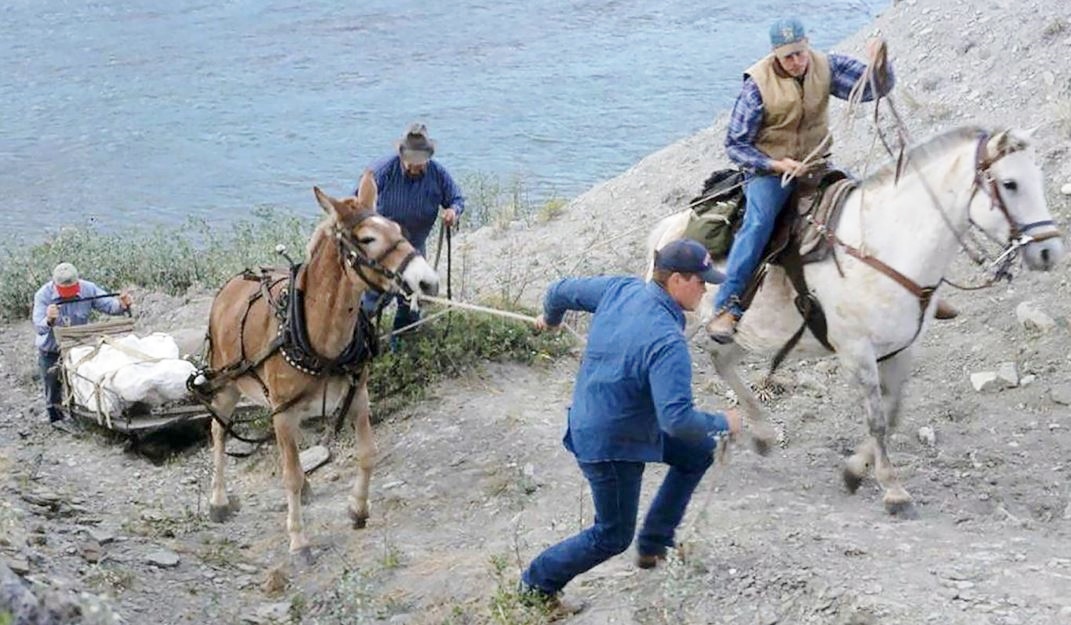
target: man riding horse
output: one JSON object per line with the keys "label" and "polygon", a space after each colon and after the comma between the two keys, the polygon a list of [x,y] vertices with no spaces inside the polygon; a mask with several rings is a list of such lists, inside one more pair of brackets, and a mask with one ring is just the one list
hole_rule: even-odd
{"label": "man riding horse", "polygon": [[[782,173],[797,176],[805,172],[815,158],[826,158],[832,142],[828,122],[829,95],[848,100],[855,86],[867,72],[867,64],[840,54],[825,54],[810,48],[803,25],[797,18],[777,20],[770,28],[772,52],[745,71],[743,86],[733,108],[725,144],[728,157],[746,173],[746,207],[743,223],[736,235],[727,260],[727,279],[718,289],[714,304],[716,316],[707,328],[711,338],[720,343],[732,342],[736,325],[745,310],[741,297],[759,264],[781,209],[795,189],[795,181],[782,185]],[[867,41],[867,55],[873,68],[878,97],[886,95],[896,83],[892,67],[883,57],[884,42],[878,37]],[[944,302],[938,302],[936,318],[952,318],[958,313]],[[871,84],[867,84],[861,95],[862,102],[876,98]]]}

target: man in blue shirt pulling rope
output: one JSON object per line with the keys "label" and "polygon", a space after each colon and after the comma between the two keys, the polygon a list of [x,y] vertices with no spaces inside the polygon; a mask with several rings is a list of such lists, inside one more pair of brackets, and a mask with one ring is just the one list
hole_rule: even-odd
{"label": "man in blue shirt pulling rope", "polygon": [[709,254],[698,241],[682,239],[669,244],[656,254],[653,277],[648,284],[636,277],[602,277],[562,279],[549,287],[544,300],[544,312],[536,321],[537,330],[557,327],[568,309],[594,313],[568,416],[568,427],[562,443],[575,457],[592,490],[595,514],[594,525],[539,554],[523,574],[520,585],[524,598],[561,615],[579,610],[557,596],[568,581],[629,548],[635,533],[643,471],[647,462],[663,462],[671,466],[637,535],[637,565],[644,569],[656,566],[674,544],[674,535],[695,488],[711,464],[719,435],[740,433],[741,419],[736,410],[708,413],[695,409],[692,392],[692,362],[684,331],[684,311],[694,311],[706,293],[706,283],[719,283],[725,278],[714,268]]}

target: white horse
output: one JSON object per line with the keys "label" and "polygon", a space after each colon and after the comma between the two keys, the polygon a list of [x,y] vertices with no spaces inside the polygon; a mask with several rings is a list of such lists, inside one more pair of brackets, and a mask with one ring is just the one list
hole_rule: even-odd
{"label": "white horse", "polygon": [[[1007,131],[992,135],[973,126],[949,131],[911,149],[898,181],[894,162],[873,174],[848,196],[835,231],[834,254],[825,260],[803,266],[807,284],[823,308],[828,326],[828,339],[843,367],[863,391],[869,436],[847,460],[843,473],[846,486],[854,493],[872,465],[884,492],[883,502],[889,514],[914,514],[911,497],[900,483],[886,450],[886,435],[896,426],[904,382],[909,374],[913,349],[930,323],[936,303],[931,291],[940,285],[955,256],[977,230],[992,240],[1006,243],[1000,261],[1021,252],[1028,269],[1050,271],[1064,255],[1063,244],[1046,204],[1041,173],[1027,133]],[[796,293],[781,267],[770,266],[764,282],[738,325],[734,343],[722,346],[710,341],[716,370],[738,396],[751,422],[751,437],[761,453],[772,443],[775,434],[759,403],[734,367],[743,352],[775,353],[804,322],[793,303]],[[662,219],[648,238],[649,257],[666,243],[682,236],[689,217],[687,211]],[[830,354],[808,331],[793,353],[812,356]],[[700,323],[708,324],[712,316],[710,299],[698,313]]]}

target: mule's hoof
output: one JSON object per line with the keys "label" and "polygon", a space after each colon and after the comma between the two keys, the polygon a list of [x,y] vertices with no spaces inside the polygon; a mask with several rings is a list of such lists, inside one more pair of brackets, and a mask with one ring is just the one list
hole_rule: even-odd
{"label": "mule's hoof", "polygon": [[770,440],[757,436],[751,436],[751,444],[754,451],[761,456],[766,456],[769,454],[772,447]]}
{"label": "mule's hoof", "polygon": [[914,520],[919,518],[919,514],[912,500],[903,500],[885,501],[884,506],[887,513],[892,516],[907,520]]}
{"label": "mule's hoof", "polygon": [[313,497],[313,490],[307,477],[305,479],[302,486],[300,497],[302,506],[307,506],[311,501]]}
{"label": "mule's hoof", "polygon": [[298,570],[308,569],[315,564],[315,559],[310,546],[305,546],[290,553],[291,564]]}
{"label": "mule's hoof", "polygon": [[351,507],[348,510],[349,519],[350,517],[354,529],[362,529],[366,527],[369,514],[366,513],[362,514],[355,512]]}
{"label": "mule's hoof", "polygon": [[209,517],[212,522],[217,523],[223,523],[230,519],[233,516],[234,510],[228,503],[224,505],[210,505],[209,510]]}
{"label": "mule's hoof", "polygon": [[855,494],[863,481],[864,478],[860,475],[854,472],[850,468],[844,467],[842,474],[842,478],[846,487],[850,494]]}

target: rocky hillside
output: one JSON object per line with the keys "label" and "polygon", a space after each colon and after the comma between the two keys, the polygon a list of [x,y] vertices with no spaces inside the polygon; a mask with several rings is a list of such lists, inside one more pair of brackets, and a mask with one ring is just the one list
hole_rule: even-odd
{"label": "rocky hillside", "polygon": [[[916,141],[960,125],[977,124],[989,127],[1037,128],[1036,144],[1048,181],[1050,205],[1057,217],[1066,220],[1071,204],[1058,190],[1071,180],[1071,75],[1063,61],[1071,51],[1071,10],[1032,0],[905,0],[895,3],[866,30],[843,42],[832,51],[861,56],[866,38],[879,33],[887,40],[899,81],[892,98]],[[487,227],[463,239],[462,254],[470,294],[502,295],[506,284],[523,285],[523,299],[535,304],[545,284],[561,275],[638,271],[642,265],[643,242],[652,225],[660,218],[681,209],[695,195],[709,171],[730,165],[722,148],[728,114],[720,114],[712,126],[648,156],[621,175],[599,185],[570,202],[561,216],[548,223],[516,222],[507,228]],[[880,144],[875,144],[872,122],[873,105],[864,106],[848,119],[845,103],[835,98],[831,106],[836,162],[861,175],[888,160]],[[883,112],[884,129],[891,131],[891,117]]]}
{"label": "rocky hillside", "polygon": [[[380,623],[393,625],[538,624],[542,617],[519,608],[512,593],[519,568],[543,547],[576,531],[592,518],[584,481],[558,440],[577,362],[569,358],[535,367],[496,364],[442,386],[428,399],[376,426],[380,457],[372,485],[369,527],[354,532],[345,517],[345,501],[355,473],[355,449],[348,439],[335,446],[332,462],[311,474],[314,496],[304,515],[318,561],[314,568],[294,571],[287,562],[284,503],[273,451],[228,463],[229,485],[243,507],[225,526],[207,522],[208,448],[196,445],[158,465],[124,451],[119,441],[93,428],[70,436],[43,425],[40,392],[29,380],[33,360],[26,323],[0,329],[0,501],[0,625],[6,624],[3,607],[17,610],[16,623]],[[1048,274],[1028,274],[981,293],[948,293],[963,314],[953,322],[935,325],[920,347],[899,432],[891,437],[891,453],[921,515],[911,522],[887,517],[873,482],[848,496],[837,471],[864,431],[858,399],[831,359],[787,365],[765,402],[783,434],[780,447],[763,459],[741,449],[703,481],[679,535],[680,550],[657,571],[638,571],[626,553],[578,579],[568,590],[591,606],[570,621],[576,625],[714,623],[738,625],[813,624],[1067,625],[1071,620],[1071,411],[1069,263]],[[871,30],[887,37],[900,80],[894,99],[917,139],[963,123],[1036,127],[1054,215],[1066,226],[1071,199],[1058,191],[1071,177],[1067,148],[1071,135],[1071,15],[1066,6],[1027,0],[903,0],[838,49],[858,54]],[[556,217],[478,231],[462,237],[456,250],[467,297],[502,297],[537,303],[547,282],[561,275],[639,271],[646,232],[659,217],[681,208],[710,170],[723,165],[724,120],[654,154],[574,200]],[[141,294],[141,327],[196,338],[209,300]],[[883,161],[863,110],[848,124],[842,107],[833,109],[839,161],[859,171]],[[732,397],[697,349],[696,397],[707,409],[728,405]],[[644,490],[648,500],[663,470],[652,466]],[[993,380],[972,387],[972,375],[990,371]],[[744,373],[757,382],[762,363],[751,362]],[[972,277],[965,262],[954,271]]]}

